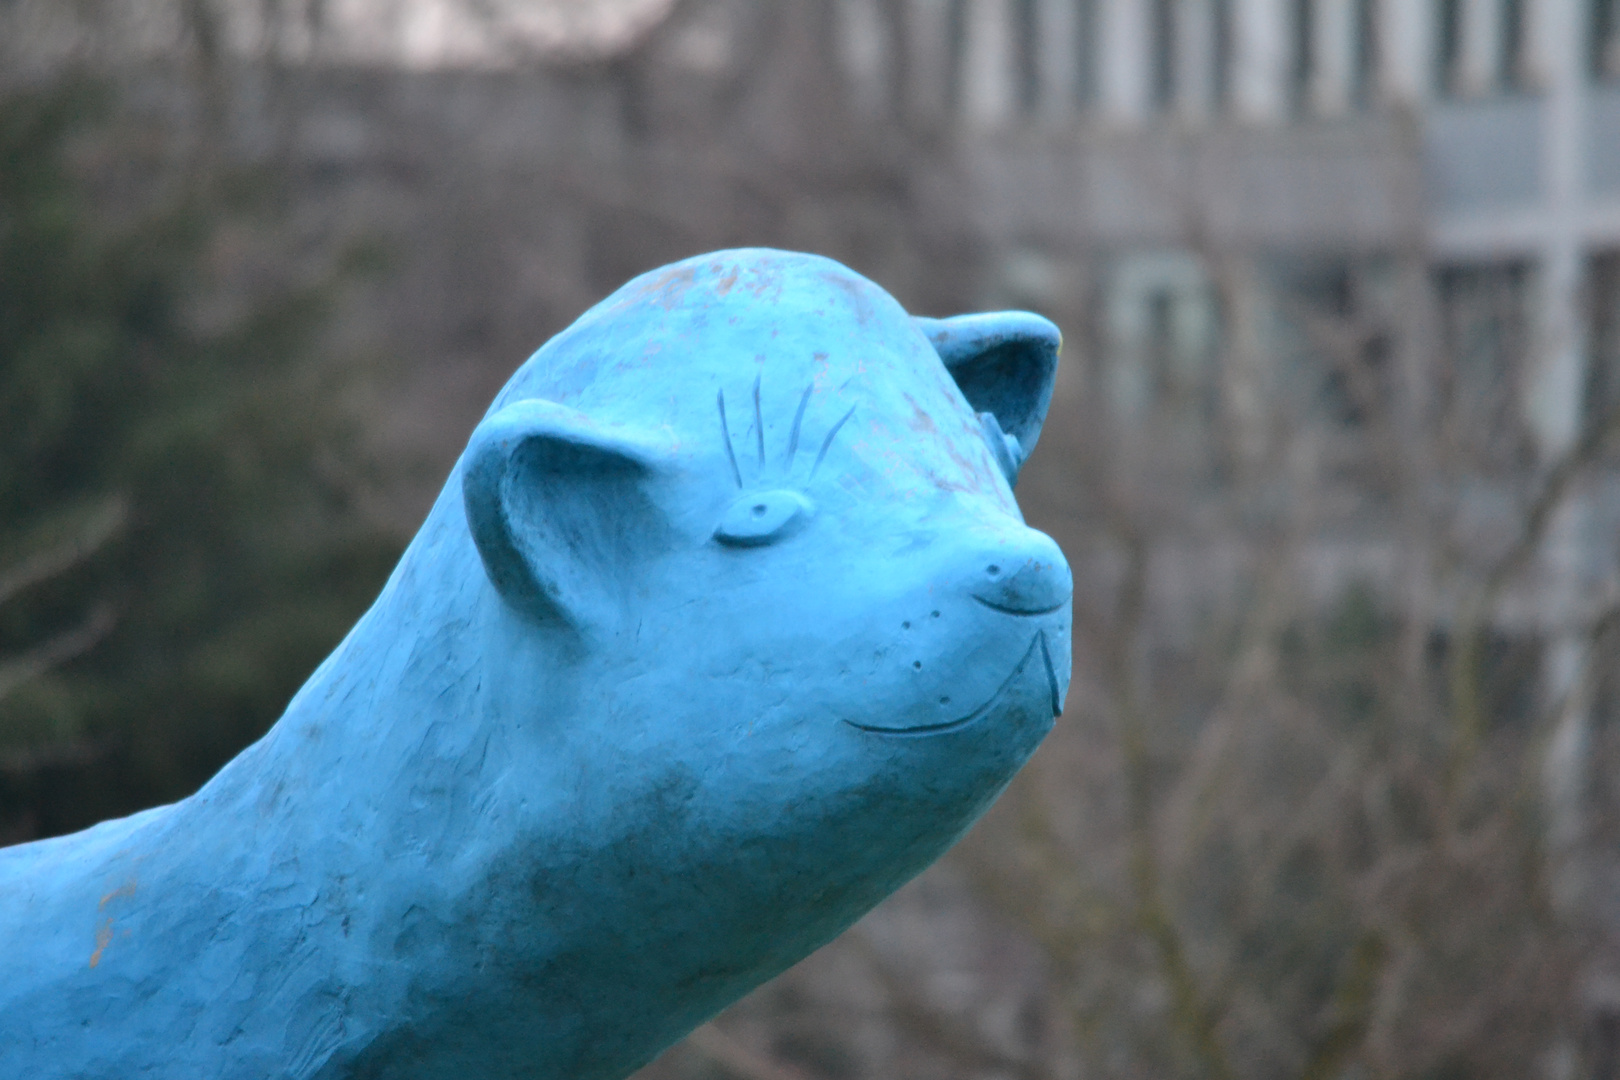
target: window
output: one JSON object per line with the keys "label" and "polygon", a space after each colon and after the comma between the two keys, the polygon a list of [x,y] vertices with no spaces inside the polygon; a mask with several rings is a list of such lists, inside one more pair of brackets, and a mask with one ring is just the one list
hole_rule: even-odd
{"label": "window", "polygon": [[1328,423],[1332,429],[1361,430],[1386,418],[1394,400],[1394,332],[1389,315],[1393,268],[1388,259],[1329,255],[1318,257],[1277,257],[1270,266],[1279,312],[1276,343],[1285,392],[1303,414]]}
{"label": "window", "polygon": [[1436,23],[1436,90],[1443,96],[1453,93],[1457,85],[1462,52],[1462,34],[1463,0],[1438,0],[1438,17]]}
{"label": "window", "polygon": [[1164,420],[1185,433],[1200,431],[1215,415],[1219,391],[1218,368],[1220,321],[1215,291],[1198,258],[1189,252],[1169,252],[1129,255],[1113,265],[1107,289],[1109,387],[1114,406],[1123,415]]}
{"label": "window", "polygon": [[1074,89],[1076,103],[1083,108],[1091,106],[1098,98],[1097,74],[1097,0],[1076,0],[1074,27],[1075,38],[1073,45],[1075,52],[1074,75],[1075,82]]}
{"label": "window", "polygon": [[1018,111],[1024,115],[1033,115],[1039,107],[1041,87],[1039,52],[1039,32],[1036,0],[1014,0],[1014,42],[1016,61],[1016,90]]}
{"label": "window", "polygon": [[1603,422],[1610,412],[1620,407],[1620,252],[1609,252],[1591,259],[1588,276],[1589,324],[1587,378],[1583,402],[1584,422],[1589,427]]}
{"label": "window", "polygon": [[1176,0],[1152,0],[1152,100],[1157,110],[1164,111],[1174,106],[1178,89],[1176,75],[1178,46],[1177,35]]}
{"label": "window", "polygon": [[1297,111],[1304,112],[1309,109],[1311,90],[1316,70],[1314,43],[1316,34],[1314,0],[1296,0],[1293,5],[1292,42],[1293,67],[1291,74],[1291,84],[1293,104]]}
{"label": "window", "polygon": [[967,43],[967,0],[947,0],[946,23],[946,69],[945,91],[947,111],[954,115],[959,112],[962,105]]}
{"label": "window", "polygon": [[1525,35],[1525,0],[1500,0],[1500,50],[1497,83],[1504,90],[1516,90],[1523,87]]}
{"label": "window", "polygon": [[1374,79],[1381,62],[1377,29],[1377,12],[1375,0],[1356,0],[1354,14],[1351,99],[1353,107],[1366,108],[1373,104],[1376,90]]}
{"label": "window", "polygon": [[1523,404],[1521,384],[1530,341],[1529,266],[1523,262],[1444,267],[1436,275],[1442,337],[1438,383],[1446,420],[1458,445],[1466,447],[1483,462],[1494,461],[1500,466],[1516,467],[1529,450],[1519,412]]}
{"label": "window", "polygon": [[1620,0],[1592,0],[1592,11],[1590,45],[1591,49],[1590,63],[1593,77],[1600,80],[1620,79]]}
{"label": "window", "polygon": [[1229,109],[1231,102],[1231,68],[1233,61],[1233,25],[1232,0],[1212,0],[1213,43],[1212,74],[1212,99],[1215,110],[1223,112]]}

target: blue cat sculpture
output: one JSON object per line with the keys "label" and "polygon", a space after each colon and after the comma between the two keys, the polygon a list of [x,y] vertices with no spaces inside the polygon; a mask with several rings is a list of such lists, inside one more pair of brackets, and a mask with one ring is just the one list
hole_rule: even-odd
{"label": "blue cat sculpture", "polygon": [[540,349],[501,391],[377,602],[302,688],[275,727],[190,798],[65,837],[0,850],[0,1077],[177,1080],[359,1078],[604,1080],[624,1077],[730,1002],[826,942],[947,849],[988,806],[1049,730],[1068,689],[1071,573],[1054,542],[1024,525],[1010,488],[1048,409],[1059,345],[1055,326],[1023,312],[915,320],[874,283],[822,257],[751,248],[697,257],[634,279]]}

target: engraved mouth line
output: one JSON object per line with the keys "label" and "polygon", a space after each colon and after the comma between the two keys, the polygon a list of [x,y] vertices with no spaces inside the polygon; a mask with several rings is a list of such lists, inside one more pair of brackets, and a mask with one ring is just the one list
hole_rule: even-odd
{"label": "engraved mouth line", "polygon": [[1017,616],[1038,616],[1052,613],[1062,609],[1068,602],[1068,598],[1049,607],[1034,609],[1020,608],[995,602],[974,594],[972,598],[981,604],[991,609],[999,612]]}
{"label": "engraved mouth line", "polygon": [[1002,698],[1008,687],[1025,672],[1038,651],[1043,660],[1054,707],[1055,717],[1058,693],[1055,675],[1044,631],[1038,631],[1026,652],[1009,675],[984,704],[963,717],[935,724],[898,728],[870,725],[844,718],[845,723],[861,731],[884,736],[920,736],[946,733],[966,727],[993,709]]}

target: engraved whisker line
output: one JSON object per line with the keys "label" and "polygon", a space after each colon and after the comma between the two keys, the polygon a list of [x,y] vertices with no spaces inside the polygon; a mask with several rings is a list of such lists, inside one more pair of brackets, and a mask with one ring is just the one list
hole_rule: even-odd
{"label": "engraved whisker line", "polygon": [[765,464],[765,448],[761,401],[761,374],[757,374],[753,390],[753,400],[758,462],[762,470]]}
{"label": "engraved whisker line", "polygon": [[798,405],[794,418],[791,430],[787,454],[786,464],[790,469],[795,456],[800,437],[802,421],[814,387],[813,383],[807,387]]}
{"label": "engraved whisker line", "polygon": [[848,411],[835,423],[826,436],[823,442],[812,467],[810,474],[812,479],[829,450],[834,438],[842,427],[850,419],[856,407],[852,405]]}
{"label": "engraved whisker line", "polygon": [[730,433],[726,412],[723,388],[717,392],[717,403],[727,455],[737,486],[741,489],[743,484]]}

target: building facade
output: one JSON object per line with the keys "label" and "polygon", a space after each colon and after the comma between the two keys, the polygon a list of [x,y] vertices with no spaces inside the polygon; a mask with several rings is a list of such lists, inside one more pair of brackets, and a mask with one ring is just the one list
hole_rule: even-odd
{"label": "building facade", "polygon": [[[1505,274],[1524,291],[1534,328],[1526,419],[1544,455],[1572,446],[1585,414],[1611,393],[1613,252],[1620,249],[1620,6],[1608,0],[840,0],[840,57],[860,103],[871,112],[959,126],[995,219],[985,224],[1004,242],[1023,236],[1120,253],[1158,249],[1149,264],[1121,271],[1121,290],[1146,294],[1134,303],[1151,309],[1160,293],[1186,294],[1186,278],[1163,253],[1196,244],[1279,253],[1309,250],[1364,255],[1419,248],[1434,267]],[[1153,317],[1139,311],[1120,320],[1146,327]]]}

